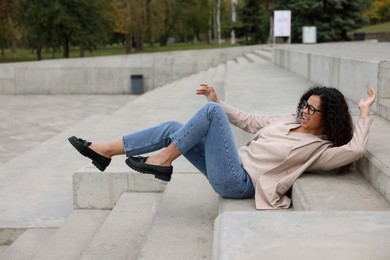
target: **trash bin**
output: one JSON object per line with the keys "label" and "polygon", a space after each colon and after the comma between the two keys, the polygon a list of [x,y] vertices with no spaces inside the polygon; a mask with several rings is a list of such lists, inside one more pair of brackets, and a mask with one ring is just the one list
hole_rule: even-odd
{"label": "trash bin", "polygon": [[354,33],[354,40],[357,41],[364,41],[365,39],[365,33],[363,32],[358,32]]}
{"label": "trash bin", "polygon": [[143,75],[131,75],[131,94],[143,94],[144,92]]}
{"label": "trash bin", "polygon": [[317,41],[316,31],[316,27],[314,26],[304,26],[303,28],[302,26],[302,31],[303,35],[302,37],[303,43],[316,43]]}

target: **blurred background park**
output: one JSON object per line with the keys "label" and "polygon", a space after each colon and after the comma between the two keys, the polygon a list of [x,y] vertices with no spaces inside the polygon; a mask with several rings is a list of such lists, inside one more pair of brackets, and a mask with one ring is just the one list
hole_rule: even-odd
{"label": "blurred background park", "polygon": [[317,42],[331,42],[357,40],[355,35],[386,34],[389,42],[390,26],[390,0],[0,0],[0,62],[12,62],[60,58],[83,57],[164,51],[210,48],[217,48],[235,45],[259,44],[272,42],[272,18],[274,10],[291,10],[291,43],[302,43],[302,26],[315,26],[317,31]]}

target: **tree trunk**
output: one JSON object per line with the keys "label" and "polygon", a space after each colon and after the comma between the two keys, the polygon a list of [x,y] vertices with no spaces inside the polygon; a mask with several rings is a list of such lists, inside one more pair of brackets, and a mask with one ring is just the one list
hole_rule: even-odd
{"label": "tree trunk", "polygon": [[125,44],[126,54],[130,54],[131,53],[132,45],[132,40],[131,29],[129,29],[127,34],[125,36]]}
{"label": "tree trunk", "polygon": [[37,54],[37,58],[38,60],[42,60],[42,45],[39,41],[37,44],[37,50],[36,48]]}
{"label": "tree trunk", "polygon": [[[236,12],[237,0],[231,0],[232,15],[231,17],[233,26],[235,26],[236,20]],[[231,31],[231,43],[232,45],[236,44],[235,30],[234,27]]]}
{"label": "tree trunk", "polygon": [[17,46],[17,42],[15,39],[13,41],[12,39],[11,48],[12,53],[16,53]]}
{"label": "tree trunk", "polygon": [[138,24],[135,29],[135,47],[137,51],[142,51],[143,49],[142,43],[143,43],[142,23],[143,22],[139,20],[136,24]]}
{"label": "tree trunk", "polygon": [[[209,13],[210,11],[209,16],[208,26],[207,39],[207,44],[210,44],[212,40],[212,19],[213,21],[212,16],[213,16],[212,14],[212,10],[213,9],[209,8]],[[209,0],[209,7],[213,6],[212,5],[211,0]]]}
{"label": "tree trunk", "polygon": [[80,45],[80,56],[81,58],[84,57],[84,46],[82,45]]}
{"label": "tree trunk", "polygon": [[63,48],[64,48],[63,53],[63,57],[65,58],[69,58],[70,49],[69,48],[69,40],[67,36],[65,34],[64,37],[64,41],[63,45],[64,43]]}
{"label": "tree trunk", "polygon": [[221,42],[221,29],[220,16],[221,0],[217,0],[217,4],[216,17],[216,21],[217,33],[216,38],[217,36],[217,42],[220,46]]}
{"label": "tree trunk", "polygon": [[168,41],[167,37],[168,38],[166,34],[164,33],[160,35],[160,46],[162,47],[167,46],[167,41]]}
{"label": "tree trunk", "polygon": [[151,22],[151,0],[147,0],[146,3],[146,25],[147,23],[146,32],[146,39],[153,48],[152,26],[153,26]]}

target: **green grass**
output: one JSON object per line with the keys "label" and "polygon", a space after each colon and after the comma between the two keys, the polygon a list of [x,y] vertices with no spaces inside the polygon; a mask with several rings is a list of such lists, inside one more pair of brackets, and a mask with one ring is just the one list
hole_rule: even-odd
{"label": "green grass", "polygon": [[[208,49],[215,48],[227,47],[231,47],[231,45],[227,43],[220,45],[215,44],[199,43],[194,44],[188,43],[174,43],[160,48],[159,44],[155,44],[153,47],[149,45],[144,45],[144,49],[142,53],[161,52],[171,51]],[[10,49],[6,49],[4,57],[0,55],[0,63],[11,62],[33,61],[37,61],[37,54],[30,49],[17,49],[15,53],[12,53]],[[105,48],[102,47],[91,51],[86,50],[84,53],[84,57],[110,56],[113,55],[122,55],[126,54],[124,46],[110,46]],[[51,50],[47,51],[43,50],[42,53],[42,60],[55,59],[59,59],[63,58],[63,54],[61,50],[57,51],[54,56]],[[70,58],[78,58],[80,55],[78,48],[73,48],[70,53]],[[132,53],[140,53],[133,50]]]}
{"label": "green grass", "polygon": [[385,23],[373,25],[366,26],[355,30],[350,33],[353,33],[357,32],[372,33],[379,33],[390,32],[390,22],[386,22],[388,23]]}

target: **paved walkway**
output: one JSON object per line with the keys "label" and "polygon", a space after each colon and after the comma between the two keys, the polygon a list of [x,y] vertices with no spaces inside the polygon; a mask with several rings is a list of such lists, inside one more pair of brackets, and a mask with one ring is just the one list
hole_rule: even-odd
{"label": "paved walkway", "polygon": [[91,115],[106,115],[112,113],[137,97],[133,95],[0,95],[0,102],[1,106],[0,115],[0,166],[4,164],[13,158],[61,132],[70,128]]}

